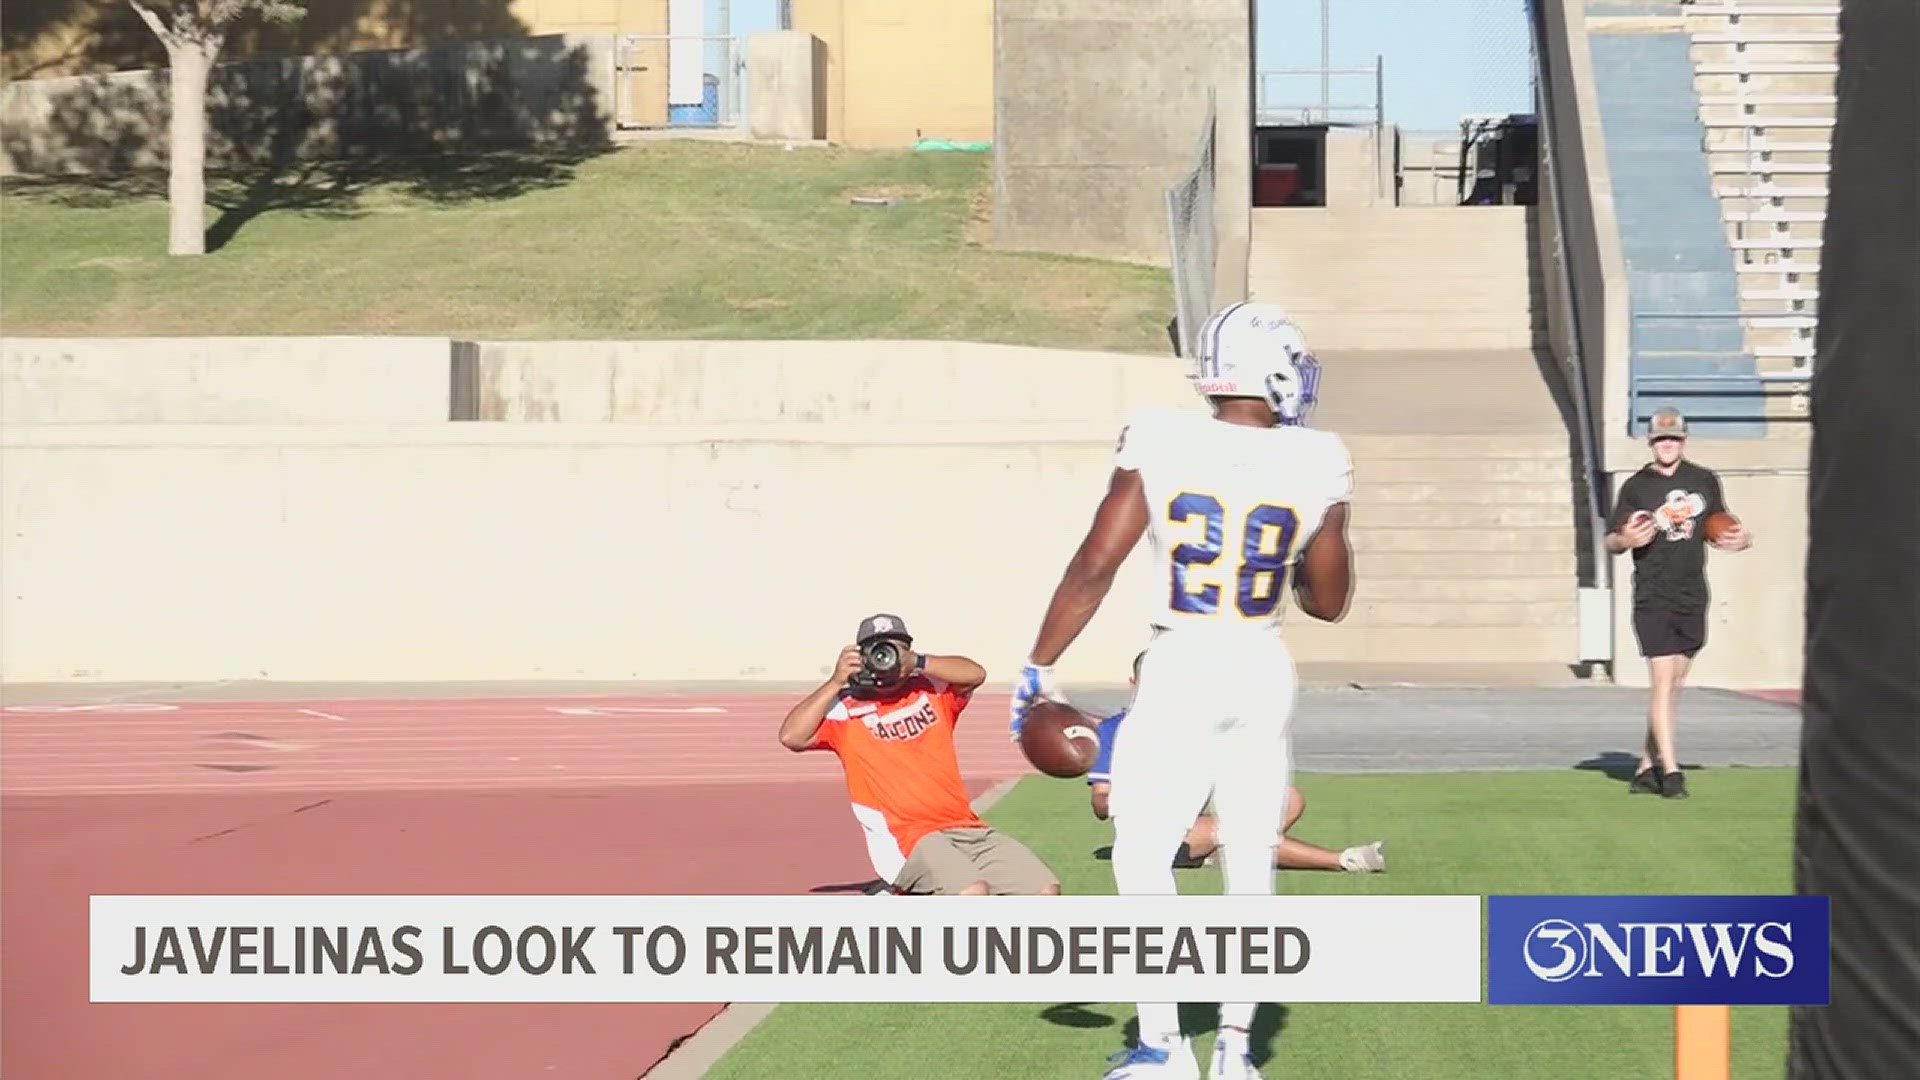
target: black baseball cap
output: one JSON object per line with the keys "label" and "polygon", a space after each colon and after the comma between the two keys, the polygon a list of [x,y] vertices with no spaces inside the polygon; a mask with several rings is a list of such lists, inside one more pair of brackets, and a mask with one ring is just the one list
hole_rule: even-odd
{"label": "black baseball cap", "polygon": [[882,639],[891,639],[910,644],[913,640],[903,620],[897,616],[888,614],[877,614],[868,617],[860,622],[855,641],[857,645],[864,645],[873,640]]}

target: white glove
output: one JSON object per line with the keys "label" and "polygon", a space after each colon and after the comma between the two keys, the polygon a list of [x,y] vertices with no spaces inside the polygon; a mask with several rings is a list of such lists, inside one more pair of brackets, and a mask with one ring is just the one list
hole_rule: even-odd
{"label": "white glove", "polygon": [[1055,681],[1053,668],[1049,666],[1040,666],[1029,663],[1022,670],[1020,677],[1013,690],[1010,708],[1010,739],[1015,742],[1019,741],[1022,726],[1027,711],[1039,700],[1049,700],[1065,704],[1067,700]]}

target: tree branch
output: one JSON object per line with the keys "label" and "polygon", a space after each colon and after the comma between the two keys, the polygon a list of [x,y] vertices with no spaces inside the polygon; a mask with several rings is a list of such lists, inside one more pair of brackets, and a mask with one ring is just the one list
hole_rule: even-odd
{"label": "tree branch", "polygon": [[146,25],[170,48],[177,44],[176,36],[173,32],[154,11],[144,5],[137,0],[128,0],[130,5]]}

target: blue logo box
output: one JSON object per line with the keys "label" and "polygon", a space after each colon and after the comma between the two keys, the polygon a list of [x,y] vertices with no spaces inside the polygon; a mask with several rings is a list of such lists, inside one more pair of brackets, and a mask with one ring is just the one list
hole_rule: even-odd
{"label": "blue logo box", "polygon": [[1829,899],[1823,896],[1492,896],[1488,898],[1488,1003],[1496,1005],[1827,1005],[1829,1000]]}

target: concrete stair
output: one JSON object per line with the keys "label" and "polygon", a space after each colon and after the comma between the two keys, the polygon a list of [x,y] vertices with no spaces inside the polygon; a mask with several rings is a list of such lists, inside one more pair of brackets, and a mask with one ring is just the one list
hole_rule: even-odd
{"label": "concrete stair", "polygon": [[1365,147],[1354,141],[1329,151],[1329,208],[1255,208],[1248,279],[1251,299],[1281,303],[1298,319],[1324,368],[1315,425],[1341,434],[1354,458],[1356,483],[1350,537],[1356,556],[1356,595],[1346,619],[1332,626],[1290,611],[1284,631],[1305,678],[1332,671],[1414,672],[1424,682],[1443,672],[1564,671],[1577,655],[1578,517],[1574,469],[1563,411],[1534,350],[1545,340],[1544,305],[1536,291],[1530,207],[1379,206],[1366,197],[1373,180]]}
{"label": "concrete stair", "polygon": [[[1684,6],[1707,140],[1705,148],[1736,260],[1747,343],[1764,374],[1789,377],[1811,373],[1819,284],[1819,241],[1825,221],[1838,42],[1839,5],[1769,0],[1729,0]],[[1802,402],[1780,402],[1772,412],[1797,412]]]}
{"label": "concrete stair", "polygon": [[[1428,323],[1425,331],[1414,329],[1391,349],[1356,350],[1313,345],[1323,364],[1321,400],[1314,422],[1344,435],[1405,436],[1420,440],[1431,434],[1484,435],[1493,429],[1507,434],[1560,435],[1566,428],[1534,352],[1526,349],[1467,349],[1456,345],[1452,331],[1436,333]],[[1408,342],[1428,342],[1425,349],[1409,348]]]}
{"label": "concrete stair", "polygon": [[1447,207],[1257,208],[1253,211],[1249,288],[1252,298],[1282,303],[1294,313],[1316,350],[1421,348],[1527,350],[1541,340],[1545,330],[1529,258],[1529,207]]}
{"label": "concrete stair", "polygon": [[[1349,663],[1417,666],[1567,664],[1575,657],[1576,541],[1573,468],[1562,429],[1525,421],[1514,434],[1357,434],[1322,417],[1321,425],[1341,431],[1355,461],[1356,487],[1350,536],[1356,559],[1356,598],[1344,622],[1329,626],[1294,612],[1287,616],[1285,633],[1297,660],[1306,666]],[[1365,358],[1348,356],[1328,367],[1363,365]],[[1444,354],[1429,354],[1436,373],[1448,367]]]}

